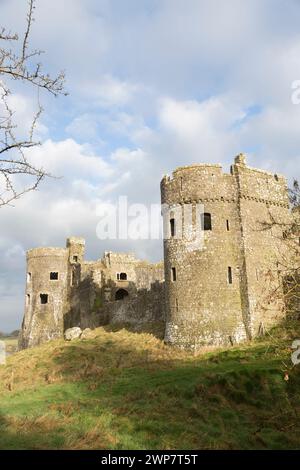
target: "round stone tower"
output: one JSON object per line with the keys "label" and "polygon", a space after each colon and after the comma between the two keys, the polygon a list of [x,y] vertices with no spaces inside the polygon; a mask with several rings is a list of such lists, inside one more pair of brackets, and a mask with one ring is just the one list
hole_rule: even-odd
{"label": "round stone tower", "polygon": [[68,262],[69,250],[62,248],[37,248],[27,251],[27,277],[25,299],[25,312],[19,344],[20,349],[37,345],[48,340],[61,337],[63,333],[63,321],[65,306],[67,297]]}
{"label": "round stone tower", "polygon": [[194,349],[202,345],[216,345],[233,343],[247,337],[243,319],[243,308],[241,294],[241,279],[240,270],[242,265],[241,246],[241,226],[239,217],[236,182],[233,175],[223,173],[221,165],[203,164],[177,168],[170,177],[166,176],[161,180],[161,196],[164,221],[164,250],[167,318],[165,340],[177,346]]}

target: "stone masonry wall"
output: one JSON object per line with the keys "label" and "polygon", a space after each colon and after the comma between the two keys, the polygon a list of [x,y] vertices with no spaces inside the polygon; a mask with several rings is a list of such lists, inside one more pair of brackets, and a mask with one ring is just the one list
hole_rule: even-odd
{"label": "stone masonry wall", "polygon": [[[43,342],[63,336],[64,316],[66,297],[68,270],[68,250],[60,248],[38,248],[28,251],[27,256],[27,277],[25,299],[25,312],[19,342],[20,349],[35,346]],[[58,279],[50,280],[50,273],[58,273]],[[47,296],[47,303],[41,303],[41,296]]]}
{"label": "stone masonry wall", "polygon": [[[106,252],[102,259],[92,262],[84,260],[84,239],[72,237],[67,240],[66,248],[39,248],[28,251],[27,256],[27,280],[25,297],[26,301],[24,317],[19,343],[20,349],[35,346],[49,340],[61,337],[66,329],[75,326],[79,326],[83,329],[88,327],[92,328],[110,323],[123,323],[140,328],[145,324],[153,322],[164,322],[164,297],[163,280],[164,272],[162,263],[153,264],[137,259],[131,254]],[[120,297],[120,293],[126,297],[115,300]]]}
{"label": "stone masonry wall", "polygon": [[[230,173],[224,173],[220,165],[198,164],[176,169],[171,177],[165,176],[161,183],[162,210],[164,217],[164,262],[153,264],[136,259],[133,254],[105,252],[103,257],[95,261],[84,261],[85,242],[82,238],[72,237],[67,240],[66,248],[36,248],[27,252],[27,274],[25,311],[20,340],[20,348],[30,347],[61,336],[67,327],[78,326],[82,328],[111,324],[136,326],[138,330],[152,323],[166,322],[165,339],[169,344],[194,350],[203,345],[230,345],[255,336],[280,321],[285,313],[281,296],[272,297],[272,292],[280,283],[280,261],[290,256],[283,242],[282,227],[291,220],[286,181],[282,176],[251,168],[246,165],[243,154],[236,157]],[[205,230],[200,230],[200,237],[191,243],[190,236],[195,234],[200,223]],[[210,223],[204,228],[204,212]],[[191,208],[190,217],[186,211],[186,207]]]}
{"label": "stone masonry wall", "polygon": [[[165,278],[166,286],[166,341],[174,345],[196,349],[203,344],[222,345],[231,344],[256,335],[264,328],[278,323],[283,315],[282,303],[277,301],[271,302],[268,296],[272,289],[272,277],[269,270],[276,268],[280,251],[284,250],[282,238],[270,230],[265,230],[265,226],[274,216],[277,221],[288,221],[290,216],[288,202],[286,182],[283,177],[247,167],[243,155],[239,155],[236,159],[230,174],[223,173],[220,165],[201,164],[178,168],[171,177],[164,177],[161,183],[162,204],[170,209],[164,218],[165,234],[170,235],[170,219],[175,217],[175,228],[183,233],[183,237],[167,236],[164,243]],[[204,240],[191,248],[188,236],[194,229],[198,217],[194,216],[192,222],[186,222],[183,209],[185,205],[192,205],[194,211],[200,210],[211,215],[211,230],[203,231]],[[183,232],[181,223],[185,229],[186,224],[192,225],[189,231]],[[174,268],[176,273],[176,281],[172,278]],[[174,209],[179,205],[179,211]],[[198,204],[204,205],[199,209]]]}

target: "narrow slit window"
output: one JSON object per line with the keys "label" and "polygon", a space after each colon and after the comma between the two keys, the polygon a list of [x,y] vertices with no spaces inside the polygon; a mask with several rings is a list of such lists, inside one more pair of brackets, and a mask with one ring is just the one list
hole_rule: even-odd
{"label": "narrow slit window", "polygon": [[176,269],[177,268],[173,267],[171,268],[172,280],[174,282],[175,282],[177,278]]}
{"label": "narrow slit window", "polygon": [[178,312],[178,308],[179,310],[178,305],[178,300],[176,297],[175,302],[175,308],[176,312]]}
{"label": "narrow slit window", "polygon": [[210,213],[204,213],[201,218],[202,220],[202,228],[205,232],[206,231],[212,230],[212,226],[211,215]]}
{"label": "narrow slit window", "polygon": [[50,280],[58,280],[58,272],[50,272]]}
{"label": "narrow slit window", "polygon": [[175,220],[176,219],[172,218],[170,220],[170,229],[171,237],[174,237],[175,235]]}
{"label": "narrow slit window", "polygon": [[121,274],[117,273],[117,280],[120,280],[120,275]]}
{"label": "narrow slit window", "polygon": [[48,302],[48,294],[40,294],[40,303],[43,304],[47,304]]}
{"label": "narrow slit window", "polygon": [[32,276],[30,272],[28,272],[27,275],[27,282],[30,283],[32,278]]}
{"label": "narrow slit window", "polygon": [[228,283],[230,284],[234,283],[233,282],[232,267],[228,267]]}
{"label": "narrow slit window", "polygon": [[227,218],[226,223],[226,228],[228,232],[230,229],[229,221]]}
{"label": "narrow slit window", "polygon": [[29,306],[31,302],[31,298],[30,294],[27,294],[26,297],[26,305]]}

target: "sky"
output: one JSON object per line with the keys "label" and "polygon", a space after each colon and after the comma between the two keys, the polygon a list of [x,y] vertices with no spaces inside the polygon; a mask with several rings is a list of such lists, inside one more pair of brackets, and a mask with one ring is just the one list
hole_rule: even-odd
{"label": "sky", "polygon": [[[83,236],[86,240],[86,259],[99,259],[106,250],[135,252],[138,257],[156,261],[162,259],[162,244],[160,240],[99,240],[96,231],[101,203],[116,203],[119,196],[127,196],[130,203],[152,204],[160,201],[159,185],[161,178],[179,166],[200,162],[221,163],[227,172],[236,154],[246,153],[248,165],[285,175],[290,180],[300,177],[300,108],[292,99],[293,85],[300,77],[300,1],[294,0],[171,0],[37,0],[30,46],[46,51],[41,59],[44,69],[54,75],[65,69],[68,96],[55,98],[42,93],[40,98],[44,109],[36,132],[43,145],[30,150],[28,158],[55,176],[44,181],[37,191],[28,194],[14,204],[0,209],[0,330],[9,331],[20,327],[23,315],[26,263],[26,250],[39,246],[64,246],[67,236]],[[12,31],[24,32],[27,1],[23,0],[0,0],[0,25]],[[36,97],[29,88],[13,85],[12,101],[21,133],[28,125],[36,107]]]}

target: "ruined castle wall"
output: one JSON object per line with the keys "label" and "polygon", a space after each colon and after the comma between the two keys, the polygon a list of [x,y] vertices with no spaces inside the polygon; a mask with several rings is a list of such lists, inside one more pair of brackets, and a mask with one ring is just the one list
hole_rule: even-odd
{"label": "ruined castle wall", "polygon": [[157,282],[164,282],[164,266],[163,262],[152,264],[144,262],[136,263],[135,269],[136,277],[136,286],[137,290],[144,289],[151,289],[151,286]]}
{"label": "ruined castle wall", "polygon": [[84,262],[72,267],[76,274],[73,279],[74,279],[69,288],[68,297],[68,309],[65,314],[64,319],[64,329],[77,326],[83,329],[88,327],[90,328],[98,326],[94,315],[96,294],[101,291],[101,271],[97,263]]}
{"label": "ruined castle wall", "polygon": [[263,171],[250,168],[243,164],[237,164],[233,167],[237,180],[240,202],[240,212],[245,262],[245,281],[247,285],[247,290],[249,309],[249,322],[251,335],[255,336],[266,328],[279,323],[285,314],[283,300],[279,295],[281,263],[287,256],[285,243],[282,236],[284,224],[289,223],[290,219],[287,185],[285,178]]}
{"label": "ruined castle wall", "polygon": [[[106,252],[103,258],[95,262],[84,262],[78,266],[79,272],[76,283],[70,290],[69,301],[69,311],[65,316],[65,328],[76,326],[83,328],[92,328],[110,323],[129,323],[132,327],[135,323],[140,326],[149,321],[164,321],[163,287],[161,284],[164,272],[162,263],[152,264],[137,259],[131,254]],[[116,300],[116,293],[121,290],[128,293],[127,299]],[[120,279],[125,276],[126,274],[126,279]]]}
{"label": "ruined castle wall", "polygon": [[165,325],[165,302],[163,301],[165,293],[164,290],[164,282],[153,283],[151,289],[139,290],[135,296],[126,298],[124,300],[108,302],[105,304],[101,313],[102,318],[106,318],[107,324],[115,325],[128,326],[138,331],[148,331],[151,329],[151,325],[161,325],[161,329],[164,329]]}

